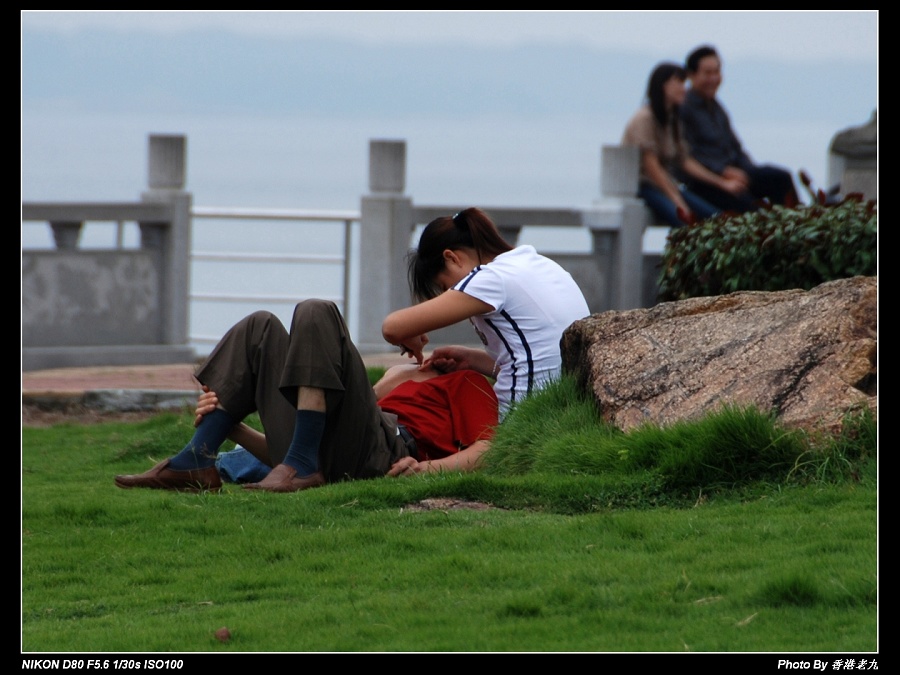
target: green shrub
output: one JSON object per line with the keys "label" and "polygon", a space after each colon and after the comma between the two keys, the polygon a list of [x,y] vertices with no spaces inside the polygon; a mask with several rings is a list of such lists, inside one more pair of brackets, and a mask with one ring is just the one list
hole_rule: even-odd
{"label": "green shrub", "polygon": [[817,204],[790,209],[777,206],[739,215],[723,214],[692,226],[672,230],[663,255],[659,300],[665,301],[751,290],[770,291],[797,289],[808,290],[824,282],[848,277],[877,275],[877,211],[874,201],[864,202],[856,195],[834,205]]}

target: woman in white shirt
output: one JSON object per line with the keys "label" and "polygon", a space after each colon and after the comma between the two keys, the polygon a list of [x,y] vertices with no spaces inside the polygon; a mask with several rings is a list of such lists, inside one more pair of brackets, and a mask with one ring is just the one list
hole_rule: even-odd
{"label": "woman in white shirt", "polygon": [[[560,342],[563,331],[575,321],[590,314],[583,294],[569,273],[553,261],[539,254],[529,244],[512,248],[501,236],[491,219],[481,209],[469,208],[454,215],[434,219],[423,231],[417,249],[410,254],[409,270],[410,287],[419,304],[391,313],[383,322],[383,334],[386,340],[413,356],[421,367],[431,367],[444,372],[468,368],[493,378],[502,416],[510,405],[559,375],[561,367]],[[464,319],[471,320],[485,348],[455,346],[436,348],[426,361],[423,353],[428,332],[452,325]]]}

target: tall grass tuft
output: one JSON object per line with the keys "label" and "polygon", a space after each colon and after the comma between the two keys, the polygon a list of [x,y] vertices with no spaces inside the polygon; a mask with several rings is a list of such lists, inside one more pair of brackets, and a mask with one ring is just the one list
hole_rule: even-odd
{"label": "tall grass tuft", "polygon": [[[646,429],[639,429],[629,435],[634,453],[645,455],[665,477],[670,487],[677,490],[701,487],[708,490],[723,487],[732,487],[760,480],[776,480],[784,478],[796,459],[806,448],[803,435],[798,432],[781,428],[776,422],[774,415],[762,412],[752,407],[743,408],[727,406],[698,420],[679,422],[663,429],[655,426]],[[644,433],[650,434],[649,442],[644,442]]]}
{"label": "tall grass tuft", "polygon": [[602,421],[594,402],[578,388],[574,377],[564,376],[543,390],[515,406],[498,429],[491,451],[484,458],[488,475],[550,474],[603,476],[619,478],[640,476],[643,483],[656,483],[673,494],[736,488],[759,482],[779,483],[791,480],[837,480],[852,477],[868,459],[877,456],[877,423],[869,411],[847,418],[841,436],[812,437],[799,430],[783,427],[772,414],[752,407],[725,406],[701,418],[663,426],[649,423],[625,433]]}
{"label": "tall grass tuft", "polygon": [[790,478],[800,483],[817,482],[841,482],[847,480],[859,481],[868,478],[874,480],[876,471],[878,434],[876,417],[871,409],[865,407],[859,410],[850,412],[844,417],[839,434],[822,434],[811,439],[807,451],[797,457],[790,471]]}
{"label": "tall grass tuft", "polygon": [[762,603],[771,607],[793,606],[802,607],[811,607],[822,601],[822,594],[813,576],[808,574],[803,575],[794,573],[770,580],[760,591],[757,599]]}
{"label": "tall grass tuft", "polygon": [[489,474],[516,475],[538,470],[566,473],[572,471],[591,474],[613,469],[616,462],[615,456],[610,457],[606,447],[622,433],[601,421],[595,404],[580,390],[574,378],[563,377],[547,385],[542,391],[515,404],[499,427],[491,449],[485,458],[485,469]]}

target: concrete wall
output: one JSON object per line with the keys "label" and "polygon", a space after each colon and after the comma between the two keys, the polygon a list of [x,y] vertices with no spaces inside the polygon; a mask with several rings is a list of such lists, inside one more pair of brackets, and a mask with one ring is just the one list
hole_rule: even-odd
{"label": "concrete wall", "polygon": [[[195,359],[188,342],[188,295],[190,262],[191,196],[184,191],[185,140],[183,136],[154,136],[149,137],[149,188],[138,202],[118,203],[23,203],[22,221],[43,221],[53,230],[56,251],[22,251],[22,370],[77,366],[182,363]],[[138,250],[86,250],[79,248],[79,237],[86,221],[136,222],[141,230],[141,244]]]}
{"label": "concrete wall", "polygon": [[23,254],[22,282],[23,292],[22,340],[26,347],[62,347],[153,344],[161,342],[161,317],[160,274],[155,255],[143,251],[40,251]]}

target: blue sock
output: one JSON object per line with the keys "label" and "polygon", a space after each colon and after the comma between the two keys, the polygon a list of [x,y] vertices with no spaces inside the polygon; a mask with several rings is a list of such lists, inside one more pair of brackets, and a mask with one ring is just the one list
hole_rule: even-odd
{"label": "blue sock", "polygon": [[319,446],[324,432],[326,413],[312,410],[298,410],[292,442],[283,463],[295,468],[299,476],[307,476],[318,471],[318,456]]}
{"label": "blue sock", "polygon": [[196,429],[191,441],[176,455],[170,459],[169,468],[176,470],[193,470],[207,468],[214,465],[216,457],[220,447],[235,424],[235,420],[225,411],[217,408],[213,412],[206,414],[200,424]]}

